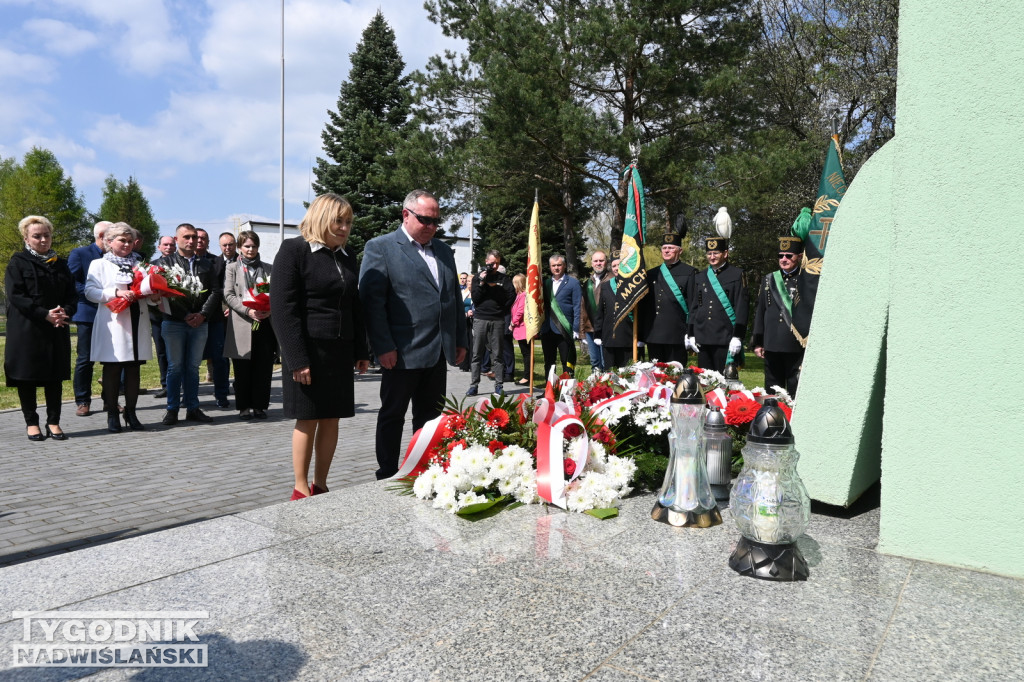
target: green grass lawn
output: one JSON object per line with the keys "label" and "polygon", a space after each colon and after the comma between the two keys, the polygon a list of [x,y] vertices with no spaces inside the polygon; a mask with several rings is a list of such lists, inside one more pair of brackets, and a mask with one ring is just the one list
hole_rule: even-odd
{"label": "green grass lawn", "polygon": [[[4,370],[0,366],[0,410],[20,407],[16,388],[6,386],[6,376]],[[155,358],[141,366],[140,381],[141,387],[151,389],[160,387],[158,363]],[[97,380],[101,377],[101,364],[97,363],[94,367],[92,392],[94,404],[93,410],[99,409],[101,387]],[[71,329],[72,352],[71,357],[71,369],[72,373],[76,356],[77,340],[77,328],[72,324]],[[74,401],[74,391],[71,379],[63,383],[63,398],[67,401]],[[0,353],[5,349],[6,337],[0,337]],[[44,405],[42,390],[38,389],[38,396],[39,406]]]}

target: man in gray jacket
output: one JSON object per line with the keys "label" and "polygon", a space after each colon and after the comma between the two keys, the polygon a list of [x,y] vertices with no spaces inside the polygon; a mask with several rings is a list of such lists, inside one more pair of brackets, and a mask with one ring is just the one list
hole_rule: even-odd
{"label": "man in gray jacket", "polygon": [[440,223],[438,200],[426,190],[414,190],[404,199],[401,226],[393,233],[371,239],[365,246],[359,281],[359,292],[370,345],[382,368],[381,401],[376,430],[377,479],[389,478],[398,471],[401,439],[408,406],[412,402],[414,431],[441,413],[446,387],[447,366],[462,363],[466,353],[467,338],[457,271],[452,250],[434,236]]}

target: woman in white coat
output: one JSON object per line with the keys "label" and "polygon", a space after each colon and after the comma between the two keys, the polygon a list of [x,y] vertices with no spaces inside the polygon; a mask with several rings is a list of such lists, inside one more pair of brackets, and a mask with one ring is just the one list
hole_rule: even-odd
{"label": "woman in white coat", "polygon": [[[133,250],[137,232],[126,223],[118,222],[105,232],[105,252],[103,257],[93,261],[90,265],[84,289],[86,298],[99,304],[92,331],[91,361],[103,363],[103,396],[108,416],[108,431],[120,433],[121,429],[117,405],[122,373],[124,377],[125,408],[124,415],[126,427],[131,430],[144,430],[136,415],[136,409],[140,385],[140,365],[152,358],[151,329],[146,302],[138,300],[130,288],[134,275],[133,270],[141,259]],[[116,298],[124,299],[131,305],[120,313],[114,313],[104,304]]]}
{"label": "woman in white coat", "polygon": [[[237,238],[239,256],[235,262],[226,265],[225,276],[224,301],[232,311],[225,338],[224,356],[232,359],[235,377],[235,396],[240,420],[268,418],[266,411],[269,406],[276,342],[269,311],[258,311],[245,306],[246,292],[259,281],[268,282],[271,275],[271,264],[261,261],[259,254],[259,236],[253,231],[241,231]],[[257,329],[252,326],[258,322]]]}

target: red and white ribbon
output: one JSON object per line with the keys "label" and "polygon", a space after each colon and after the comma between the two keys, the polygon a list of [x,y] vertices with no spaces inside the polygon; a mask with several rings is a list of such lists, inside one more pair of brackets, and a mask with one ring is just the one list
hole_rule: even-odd
{"label": "red and white ribbon", "polygon": [[719,407],[723,412],[726,408],[728,401],[725,391],[721,388],[716,388],[716,389],[706,394],[706,401],[708,405]]}
{"label": "red and white ribbon", "polygon": [[429,452],[441,443],[443,430],[442,426],[448,415],[442,415],[429,421],[420,429],[414,433],[406,452],[405,458],[397,473],[390,480],[403,478],[417,472],[421,472],[426,469],[429,458]]}
{"label": "red and white ribbon", "polygon": [[538,494],[542,499],[563,509],[567,507],[566,494],[565,467],[563,453],[566,429],[572,425],[577,425],[583,434],[580,438],[581,444],[572,455],[576,468],[570,481],[579,476],[586,462],[589,445],[584,424],[573,414],[566,414],[552,423],[548,422],[539,423],[537,431],[537,484]]}
{"label": "red and white ribbon", "polygon": [[638,390],[628,390],[618,395],[604,400],[591,407],[592,414],[599,416],[602,412],[609,411],[623,403],[629,403],[637,397],[644,394]]}

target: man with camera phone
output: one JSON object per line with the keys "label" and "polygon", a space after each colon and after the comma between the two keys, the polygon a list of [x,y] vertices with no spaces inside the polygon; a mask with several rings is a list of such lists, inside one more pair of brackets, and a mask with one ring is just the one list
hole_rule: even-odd
{"label": "man with camera phone", "polygon": [[510,278],[498,269],[501,262],[501,254],[496,250],[492,250],[487,253],[485,267],[472,279],[471,292],[474,307],[473,328],[473,347],[471,369],[471,384],[465,395],[470,396],[477,396],[481,373],[481,366],[485,352],[489,349],[495,380],[494,393],[500,395],[504,393],[503,384],[505,373],[503,348],[505,320],[517,295]]}

